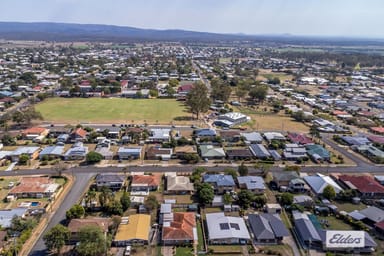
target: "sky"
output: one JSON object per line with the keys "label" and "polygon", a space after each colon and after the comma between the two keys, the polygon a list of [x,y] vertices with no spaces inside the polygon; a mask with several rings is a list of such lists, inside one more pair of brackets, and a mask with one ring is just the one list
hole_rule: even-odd
{"label": "sky", "polygon": [[255,35],[264,34],[284,34],[318,36],[343,36],[384,38],[384,0],[378,0],[0,0],[0,21],[39,22],[57,22],[91,24],[102,24],[128,26],[143,28],[164,29],[178,29],[222,33],[242,33]]}

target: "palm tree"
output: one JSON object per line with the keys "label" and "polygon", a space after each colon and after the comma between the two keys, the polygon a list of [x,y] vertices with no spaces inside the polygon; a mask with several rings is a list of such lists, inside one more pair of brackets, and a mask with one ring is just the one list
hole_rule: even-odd
{"label": "palm tree", "polygon": [[92,206],[92,202],[94,202],[96,200],[97,194],[95,190],[93,189],[92,189],[88,191],[86,197],[86,205],[91,208]]}

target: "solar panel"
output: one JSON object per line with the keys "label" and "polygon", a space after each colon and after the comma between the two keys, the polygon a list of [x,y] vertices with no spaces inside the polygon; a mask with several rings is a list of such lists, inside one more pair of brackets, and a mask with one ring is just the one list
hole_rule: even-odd
{"label": "solar panel", "polygon": [[220,223],[220,229],[223,230],[229,230],[229,224],[227,223]]}
{"label": "solar panel", "polygon": [[230,223],[231,228],[238,230],[240,230],[239,225],[236,223]]}

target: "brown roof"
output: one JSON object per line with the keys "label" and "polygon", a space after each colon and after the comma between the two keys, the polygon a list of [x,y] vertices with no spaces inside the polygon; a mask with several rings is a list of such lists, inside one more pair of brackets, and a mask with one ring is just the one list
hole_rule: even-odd
{"label": "brown roof", "polygon": [[179,146],[175,147],[175,151],[176,155],[178,153],[197,153],[197,151],[196,146],[190,145],[187,145],[183,146]]}
{"label": "brown roof", "polygon": [[146,153],[147,157],[148,158],[152,158],[157,156],[155,155],[170,154],[172,153],[172,149],[164,148],[160,148],[156,146],[154,146],[149,148],[148,149]]}
{"label": "brown roof", "polygon": [[86,226],[96,226],[100,227],[103,232],[108,232],[108,228],[111,221],[110,219],[106,218],[91,218],[87,219],[72,219],[68,225],[69,230],[73,233],[77,233],[80,229]]}
{"label": "brown roof", "polygon": [[46,131],[47,129],[43,127],[31,127],[31,128],[24,130],[22,133],[26,135],[31,134],[40,134]]}
{"label": "brown roof", "polygon": [[86,137],[87,131],[85,131],[85,130],[81,128],[78,128],[72,132],[74,134],[79,136],[83,138]]}
{"label": "brown roof", "polygon": [[138,184],[152,186],[158,186],[160,183],[160,176],[156,175],[134,175],[132,178],[132,184]]}
{"label": "brown roof", "polygon": [[174,215],[174,220],[171,222],[169,227],[164,226],[163,229],[163,240],[194,240],[194,234],[193,229],[196,228],[196,224],[195,213],[191,212],[175,212]]}
{"label": "brown roof", "polygon": [[12,188],[9,192],[9,194],[30,193],[44,193],[49,185],[54,184],[53,180],[48,177],[24,177],[20,179],[20,184]]}

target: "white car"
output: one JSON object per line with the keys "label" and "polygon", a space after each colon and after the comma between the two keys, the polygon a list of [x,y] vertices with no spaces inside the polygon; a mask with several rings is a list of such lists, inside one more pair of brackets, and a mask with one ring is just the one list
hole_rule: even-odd
{"label": "white car", "polygon": [[127,246],[126,246],[124,254],[126,256],[130,256],[131,250],[131,246],[129,245]]}

